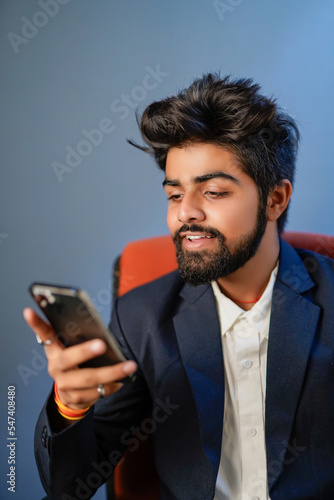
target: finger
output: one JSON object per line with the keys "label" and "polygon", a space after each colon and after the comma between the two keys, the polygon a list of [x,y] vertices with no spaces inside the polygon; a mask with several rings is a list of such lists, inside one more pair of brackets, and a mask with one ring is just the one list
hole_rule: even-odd
{"label": "finger", "polygon": [[44,343],[51,342],[47,349],[54,348],[59,349],[63,349],[62,344],[56,340],[54,331],[50,324],[47,323],[40,317],[30,308],[25,308],[23,311],[23,315],[27,323],[32,329],[35,333],[38,341],[40,344],[39,340]]}
{"label": "finger", "polygon": [[92,339],[94,340],[87,341],[77,345],[71,346],[65,349],[57,356],[56,365],[56,370],[62,372],[68,371],[78,367],[78,365],[96,357],[102,354],[106,351],[106,346],[105,342],[99,339]]}
{"label": "finger", "polygon": [[[102,384],[104,389],[105,397],[109,396],[119,390],[125,384],[118,382],[136,371],[137,365],[132,361],[128,361],[109,367],[79,369],[74,371],[62,373],[57,380],[57,388],[60,399],[65,405],[73,409],[82,409],[93,405],[101,396],[97,389],[98,385]],[[88,388],[82,388],[86,384]]]}
{"label": "finger", "polygon": [[130,360],[110,366],[106,366],[97,368],[83,368],[66,372],[62,372],[57,379],[57,386],[58,390],[63,391],[78,390],[95,388],[100,384],[104,385],[117,383],[129,375],[134,373],[137,369],[136,363]]}
{"label": "finger", "polygon": [[[73,409],[84,409],[91,406],[97,402],[101,397],[97,385],[95,388],[82,390],[74,390],[65,392],[61,392],[57,385],[58,395],[62,403],[69,408]],[[110,396],[112,394],[118,391],[125,384],[119,383],[112,383],[103,385],[105,394],[104,397]]]}

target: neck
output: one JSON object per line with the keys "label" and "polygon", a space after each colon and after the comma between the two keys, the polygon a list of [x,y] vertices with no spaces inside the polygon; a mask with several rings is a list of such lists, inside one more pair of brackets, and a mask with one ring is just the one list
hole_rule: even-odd
{"label": "neck", "polygon": [[265,289],[268,283],[271,273],[277,262],[279,254],[279,240],[275,223],[268,222],[266,230],[260,245],[256,253],[244,266],[228,276],[218,279],[218,283],[223,293],[233,301],[240,307],[245,310],[251,309],[255,303],[259,300]]}

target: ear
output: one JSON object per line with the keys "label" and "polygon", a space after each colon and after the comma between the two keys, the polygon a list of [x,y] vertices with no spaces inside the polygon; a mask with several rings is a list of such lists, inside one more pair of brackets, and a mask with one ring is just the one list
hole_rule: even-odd
{"label": "ear", "polygon": [[288,205],[293,189],[291,184],[289,180],[283,179],[280,184],[275,186],[270,192],[268,196],[267,205],[267,221],[276,221],[284,211]]}

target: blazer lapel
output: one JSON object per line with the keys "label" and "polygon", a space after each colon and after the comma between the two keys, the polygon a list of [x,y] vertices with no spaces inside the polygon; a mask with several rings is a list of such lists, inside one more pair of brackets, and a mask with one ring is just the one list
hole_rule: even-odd
{"label": "blazer lapel", "polygon": [[202,446],[213,466],[215,477],[217,475],[220,457],[224,408],[224,370],[222,352],[222,347],[219,321],[214,296],[211,286],[200,286],[193,289],[186,284],[181,294],[186,301],[182,310],[174,318],[174,325],[182,359],[191,387],[197,408],[201,432]]}
{"label": "blazer lapel", "polygon": [[[269,489],[273,486],[282,470],[284,457],[287,448],[302,387],[309,355],[319,319],[320,309],[307,298],[307,293],[314,285],[297,252],[282,240],[281,247],[279,273],[274,287],[268,349],[266,403],[266,419],[265,423]],[[184,303],[173,320],[180,352],[196,403],[201,431],[202,446],[213,467],[216,479],[220,459],[224,409],[224,370],[220,326],[214,297],[211,286],[201,286],[194,288],[185,285],[181,293]]]}
{"label": "blazer lapel", "polygon": [[281,240],[280,267],[273,294],[272,309],[269,336],[267,368],[266,411],[266,439],[269,489],[274,485],[283,468],[283,462],[291,432],[298,402],[302,388],[306,368],[320,313],[320,308],[300,294],[308,291],[314,285],[297,252]]}

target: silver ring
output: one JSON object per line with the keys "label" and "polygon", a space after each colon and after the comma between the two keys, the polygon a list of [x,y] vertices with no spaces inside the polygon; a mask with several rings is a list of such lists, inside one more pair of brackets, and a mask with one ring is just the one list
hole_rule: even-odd
{"label": "silver ring", "polygon": [[50,339],[48,339],[45,341],[42,340],[39,335],[36,334],[36,339],[37,343],[44,346],[48,346],[51,345],[54,340],[56,340],[56,335],[55,335]]}
{"label": "silver ring", "polygon": [[103,385],[104,384],[98,384],[97,389],[97,390],[99,394],[100,398],[104,398],[105,396],[105,389]]}

